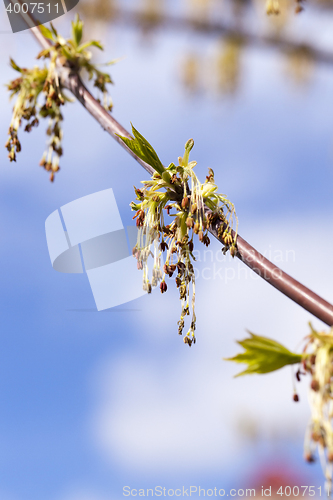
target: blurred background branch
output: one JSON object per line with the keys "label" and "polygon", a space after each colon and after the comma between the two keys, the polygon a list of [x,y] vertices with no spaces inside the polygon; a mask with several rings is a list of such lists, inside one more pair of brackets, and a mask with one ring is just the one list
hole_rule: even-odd
{"label": "blurred background branch", "polygon": [[[286,68],[289,75],[297,84],[308,82],[314,64],[333,65],[333,53],[310,40],[299,39],[293,32],[292,28],[299,16],[295,14],[295,2],[291,0],[279,0],[280,15],[266,16],[264,1],[258,0],[215,1],[211,0],[187,0],[179,3],[179,9],[174,9],[172,3],[162,0],[143,0],[133,7],[117,0],[97,0],[93,2],[82,0],[79,5],[79,11],[85,16],[100,23],[120,25],[137,29],[145,36],[160,30],[177,33],[186,33],[206,37],[217,43],[216,54],[209,63],[209,71],[202,56],[191,49],[183,57],[180,72],[183,85],[190,92],[197,92],[202,86],[202,73],[215,73],[213,87],[221,94],[231,94],[238,90],[242,68],[241,54],[247,47],[268,48],[281,52],[286,58]],[[318,0],[305,7],[311,14],[330,15],[333,4],[332,0]]]}

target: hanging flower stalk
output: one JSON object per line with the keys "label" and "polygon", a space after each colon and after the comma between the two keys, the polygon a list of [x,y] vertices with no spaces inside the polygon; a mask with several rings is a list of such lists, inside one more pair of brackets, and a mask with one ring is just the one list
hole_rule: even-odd
{"label": "hanging flower stalk", "polygon": [[[302,364],[304,372],[309,373],[311,377],[309,399],[311,410],[311,417],[305,437],[305,459],[310,462],[314,462],[315,449],[318,448],[319,455],[326,482],[326,491],[329,496],[332,492],[333,462],[333,350],[333,327],[329,333],[315,331],[310,324],[311,330],[311,334],[307,337],[307,341],[304,350],[307,355]],[[300,369],[297,374],[299,379],[300,373]]]}
{"label": "hanging flower stalk", "polygon": [[[49,137],[48,146],[42,157],[40,165],[50,172],[50,180],[53,181],[55,173],[59,170],[59,160],[63,153],[62,142],[63,134],[61,126],[63,119],[60,107],[71,100],[64,95],[62,87],[57,75],[57,65],[66,66],[72,71],[79,73],[84,69],[88,73],[89,79],[93,79],[94,85],[103,95],[103,104],[106,110],[112,111],[112,102],[107,91],[106,85],[112,83],[110,75],[99,70],[96,65],[91,63],[92,54],[87,48],[94,46],[103,50],[103,46],[97,41],[91,41],[81,44],[83,32],[83,23],[77,14],[75,21],[72,22],[72,37],[66,40],[58,34],[51,22],[51,30],[42,25],[39,27],[43,35],[52,42],[50,46],[39,53],[36,59],[49,59],[49,65],[42,68],[36,66],[31,69],[20,68],[11,58],[10,62],[13,69],[20,73],[19,77],[11,81],[7,86],[11,93],[10,98],[16,96],[16,101],[13,110],[13,114],[8,133],[9,137],[5,146],[9,152],[8,156],[10,161],[16,161],[16,154],[21,151],[21,145],[18,136],[18,129],[22,124],[22,120],[26,120],[25,132],[30,132],[34,126],[38,126],[40,117],[49,119],[47,133]],[[106,64],[114,64],[114,60]]]}
{"label": "hanging flower stalk", "polygon": [[[317,447],[326,482],[326,491],[329,496],[332,492],[333,464],[333,327],[328,333],[316,331],[310,323],[311,333],[305,339],[305,345],[302,354],[293,353],[277,342],[268,338],[250,334],[251,338],[238,342],[246,351],[227,360],[247,364],[248,368],[238,375],[254,373],[266,373],[277,370],[287,365],[300,364],[295,374],[296,380],[300,381],[302,375],[309,374],[311,378],[309,393],[309,401],[311,409],[311,418],[305,434],[304,455],[306,462],[315,462],[315,454]],[[300,401],[294,387],[293,401]]]}
{"label": "hanging flower stalk", "polygon": [[[196,328],[195,297],[195,276],[193,264],[195,260],[193,253],[195,236],[207,247],[210,243],[208,230],[212,223],[218,220],[222,222],[219,231],[225,245],[224,251],[230,250],[232,256],[236,255],[237,227],[234,238],[231,232],[233,221],[236,216],[234,205],[223,195],[218,193],[213,170],[209,168],[209,174],[202,185],[194,172],[196,161],[189,161],[189,156],[194,144],[193,138],[186,142],[184,156],[178,158],[178,164],[171,163],[168,168],[164,168],[153,148],[133,126],[133,139],[122,138],[131,150],[154,168],[155,172],[150,180],[142,181],[143,187],[135,190],[137,201],[131,203],[131,208],[136,212],[134,216],[138,230],[137,243],[132,251],[137,260],[137,268],[143,271],[143,289],[150,293],[158,284],[162,293],[167,291],[167,278],[175,277],[181,303],[181,315],[178,324],[178,333],[182,336],[186,317],[190,315],[190,325],[183,341],[190,346],[196,342],[195,332]],[[150,276],[148,265],[148,257],[153,255],[153,268]],[[172,222],[166,223],[166,216],[172,217]],[[162,267],[162,255],[166,260]]]}

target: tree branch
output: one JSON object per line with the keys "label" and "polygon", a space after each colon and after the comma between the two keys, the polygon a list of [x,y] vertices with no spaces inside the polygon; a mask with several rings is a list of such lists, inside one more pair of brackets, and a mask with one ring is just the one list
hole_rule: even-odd
{"label": "tree branch", "polygon": [[[111,11],[109,16],[103,12],[103,21],[108,20],[131,26],[137,26],[141,24],[145,29],[160,29],[165,28],[179,33],[185,30],[205,34],[209,34],[215,36],[229,37],[238,40],[246,45],[275,47],[287,54],[298,52],[308,55],[312,59],[319,63],[333,65],[333,53],[317,48],[310,44],[295,41],[279,35],[269,34],[259,34],[250,31],[239,25],[232,27],[222,21],[214,21],[201,18],[189,18],[182,16],[177,16],[163,12],[154,16],[148,12],[122,7],[114,7]],[[90,14],[98,14],[98,4],[88,5],[83,4],[81,10]]]}
{"label": "tree branch", "polygon": [[[237,257],[262,278],[278,290],[329,326],[333,326],[333,306],[322,298],[294,279],[262,255],[239,235],[237,236]],[[129,132],[125,129],[102,107],[83,84],[79,76],[69,68],[65,66],[58,66],[58,73],[62,86],[72,92],[86,109],[111,136],[152,176],[154,169],[143,161],[131,151],[117,135],[118,134],[123,136],[130,137]],[[28,15],[23,15],[25,20],[32,29],[32,32],[42,47],[47,48],[50,42],[43,37],[38,27],[36,27],[33,19]],[[218,227],[220,223],[216,223],[210,230],[211,234],[223,244],[223,242],[218,236]]]}

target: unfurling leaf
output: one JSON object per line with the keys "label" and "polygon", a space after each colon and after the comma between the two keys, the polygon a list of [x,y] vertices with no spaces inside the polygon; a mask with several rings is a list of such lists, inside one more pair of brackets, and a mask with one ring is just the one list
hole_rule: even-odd
{"label": "unfurling leaf", "polygon": [[100,50],[104,50],[104,49],[101,43],[98,41],[92,40],[94,41],[90,41],[83,44],[78,47],[78,52],[81,52],[89,47],[94,46],[100,49]]}
{"label": "unfurling leaf", "polygon": [[119,136],[132,152],[136,154],[140,158],[144,161],[151,166],[161,175],[165,170],[157,154],[153,148],[149,143],[132,125],[132,130],[134,138],[129,139],[125,137],[119,135]]}
{"label": "unfurling leaf", "polygon": [[42,24],[39,27],[39,28],[41,32],[44,37],[53,41],[54,41],[54,36],[52,32],[52,31]]}
{"label": "unfurling leaf", "polygon": [[83,22],[82,22],[77,14],[75,19],[76,20],[72,21],[72,37],[77,47],[79,45],[82,38],[83,30]]}
{"label": "unfurling leaf", "polygon": [[268,373],[279,369],[287,365],[290,365],[298,363],[302,361],[302,355],[297,354],[290,351],[279,343],[266,337],[259,336],[249,332],[251,336],[250,338],[238,342],[246,351],[231,358],[224,358],[227,360],[247,364],[248,368],[235,376],[257,373],[260,374]]}
{"label": "unfurling leaf", "polygon": [[15,62],[11,57],[10,59],[10,64],[13,69],[19,72],[22,72],[22,70]]}
{"label": "unfurling leaf", "polygon": [[55,38],[59,37],[58,36],[58,33],[53,24],[52,25],[52,21],[50,24],[52,33],[54,34]]}

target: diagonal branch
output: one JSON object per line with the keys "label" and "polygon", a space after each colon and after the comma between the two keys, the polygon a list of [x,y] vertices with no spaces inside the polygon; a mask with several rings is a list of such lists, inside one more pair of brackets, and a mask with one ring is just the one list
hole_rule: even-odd
{"label": "diagonal branch", "polygon": [[[239,235],[237,236],[237,257],[262,278],[278,290],[329,326],[333,326],[333,306],[315,293],[294,279],[262,255]],[[58,72],[59,78],[63,87],[71,91],[84,107],[113,138],[151,175],[155,172],[152,167],[144,162],[127,147],[117,134],[128,137],[130,137],[129,132],[120,125],[96,100],[82,82],[78,74],[74,72],[68,67],[58,65]],[[42,47],[47,48],[50,42],[43,37],[38,27],[36,27],[33,19],[28,15],[21,14],[25,17],[25,20],[32,29],[32,32]],[[223,244],[223,242],[218,236],[218,228],[220,223],[215,223],[210,230],[211,234]]]}

